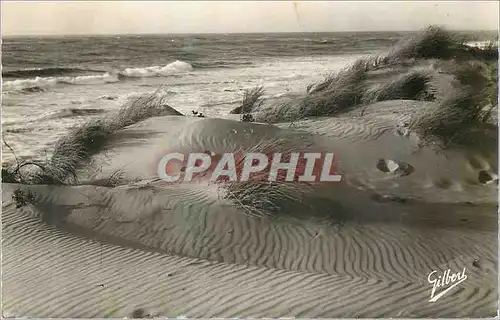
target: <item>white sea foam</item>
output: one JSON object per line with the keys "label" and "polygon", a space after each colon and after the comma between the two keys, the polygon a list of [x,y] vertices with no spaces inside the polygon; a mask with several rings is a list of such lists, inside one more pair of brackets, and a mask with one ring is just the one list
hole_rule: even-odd
{"label": "white sea foam", "polygon": [[498,46],[498,41],[470,41],[472,42],[467,42],[466,45],[472,47],[484,48],[490,45],[494,45]]}
{"label": "white sea foam", "polygon": [[8,92],[24,90],[30,88],[36,88],[46,89],[54,86],[58,84],[74,84],[87,85],[111,83],[120,81],[119,75],[129,77],[142,77],[165,76],[187,72],[193,70],[193,67],[189,63],[181,61],[176,61],[164,66],[155,66],[140,68],[127,68],[116,73],[107,72],[103,74],[95,75],[90,75],[71,77],[38,77],[30,79],[20,79],[9,81],[5,81],[3,84],[3,90]]}
{"label": "white sea foam", "polygon": [[120,73],[121,75],[129,77],[143,77],[160,76],[164,76],[176,74],[194,70],[190,63],[182,61],[177,60],[177,61],[171,63],[165,66],[155,66],[140,68],[127,68]]}

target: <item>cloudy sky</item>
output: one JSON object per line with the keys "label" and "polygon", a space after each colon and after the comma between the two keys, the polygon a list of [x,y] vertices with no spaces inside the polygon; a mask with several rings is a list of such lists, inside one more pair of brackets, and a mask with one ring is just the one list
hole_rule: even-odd
{"label": "cloudy sky", "polygon": [[50,2],[18,1],[2,1],[2,35],[79,34],[180,33],[276,32],[349,31],[417,30],[431,24],[443,25],[451,29],[472,30],[494,30],[498,28],[498,15],[499,5],[497,1],[441,1],[402,2],[390,1],[345,2],[339,1],[319,2],[307,1],[223,2],[187,2],[154,2],[138,1],[86,2],[54,1]]}

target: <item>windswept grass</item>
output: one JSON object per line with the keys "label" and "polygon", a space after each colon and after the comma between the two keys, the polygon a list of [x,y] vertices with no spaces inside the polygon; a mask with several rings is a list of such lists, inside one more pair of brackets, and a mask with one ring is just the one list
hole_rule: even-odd
{"label": "windswept grass", "polygon": [[451,59],[466,60],[474,59],[489,60],[498,60],[498,47],[492,43],[484,48],[472,47],[466,45],[467,37],[447,30],[439,26],[430,26],[421,31],[418,35],[401,40],[385,57],[384,63],[391,63],[417,59],[436,59],[447,60]]}
{"label": "windswept grass", "polygon": [[456,39],[452,34],[438,27],[430,27],[416,37],[403,40],[388,54],[358,60],[353,64],[337,73],[329,75],[321,82],[307,87],[307,94],[299,103],[298,119],[306,117],[325,116],[332,116],[344,112],[368,102],[396,99],[407,99],[432,100],[432,95],[429,91],[430,76],[414,71],[398,79],[383,85],[376,89],[371,89],[367,82],[369,76],[368,72],[384,67],[399,65],[407,66],[419,58],[432,58],[452,57],[451,53],[461,46],[461,40]]}
{"label": "windswept grass", "polygon": [[182,115],[166,104],[165,97],[160,95],[157,92],[150,95],[141,97],[135,99],[108,118],[92,120],[74,129],[65,136],[56,142],[55,148],[52,157],[45,163],[40,165],[41,170],[34,172],[30,172],[29,179],[29,183],[38,184],[63,184],[68,181],[72,183],[77,183],[77,172],[81,165],[85,163],[96,153],[102,150],[102,149],[113,133],[125,127],[151,117],[165,115]]}
{"label": "windswept grass", "polygon": [[[482,48],[469,47],[465,44],[467,39],[463,36],[446,30],[438,26],[430,26],[415,36],[402,40],[387,54],[360,59],[350,66],[337,73],[327,76],[323,81],[307,86],[307,95],[274,107],[268,107],[257,115],[258,121],[273,123],[286,121],[291,122],[310,117],[334,116],[369,103],[386,100],[408,99],[415,100],[438,100],[446,110],[443,114],[451,114],[448,109],[455,104],[460,109],[465,108],[466,100],[480,106],[480,113],[482,118],[488,118],[494,114],[497,88],[496,81],[488,80],[484,83],[482,76],[477,79],[473,77],[475,71],[459,70],[454,71],[454,75],[461,83],[461,87],[455,95],[455,100],[451,98],[445,99],[436,96],[437,88],[432,87],[433,80],[439,75],[435,70],[424,71],[415,69],[411,70],[397,78],[377,86],[370,84],[370,72],[384,68],[408,68],[416,65],[421,60],[431,59],[441,61],[448,61],[454,64],[480,59],[485,63],[496,64],[498,57],[498,48],[492,45]],[[472,106],[468,117],[479,119],[479,115],[471,116],[479,112]],[[490,93],[486,94],[477,87],[483,88]],[[467,98],[468,94],[474,97]]]}
{"label": "windswept grass", "polygon": [[102,118],[97,120],[92,120],[73,130],[66,136],[58,140],[56,143],[53,155],[46,165],[44,170],[36,177],[34,182],[52,184],[62,184],[67,178],[71,178],[75,183],[77,180],[77,170],[79,164],[89,159],[92,154],[101,149],[113,131],[112,127]]}
{"label": "windswept grass", "polygon": [[24,191],[19,188],[18,188],[13,192],[12,197],[12,201],[16,204],[16,208],[20,208],[25,206],[28,204],[33,203],[35,199],[35,195],[30,191]]}
{"label": "windswept grass", "polygon": [[313,94],[330,91],[330,90],[340,88],[356,86],[361,82],[366,79],[366,73],[369,69],[369,63],[366,59],[361,59],[356,61],[351,65],[341,70],[337,73],[329,74],[322,82],[308,86],[308,94]]}
{"label": "windswept grass", "polygon": [[[311,192],[314,183],[292,183],[279,180],[268,182],[266,169],[252,176],[248,181],[232,182],[223,187],[224,195],[224,199],[230,200],[247,215],[259,218],[273,217],[278,213],[283,211],[283,206],[298,206],[303,200],[305,195]],[[305,137],[301,140],[292,144],[289,139],[275,137],[273,138],[267,138],[262,140],[248,149],[238,148],[232,152],[251,153],[257,152],[267,154],[281,153],[285,155],[300,150],[308,150],[313,144]],[[243,158],[235,166],[242,166]]]}
{"label": "windswept grass", "polygon": [[387,61],[399,61],[413,59],[428,59],[432,58],[445,59],[449,59],[454,57],[463,49],[463,45],[466,39],[459,35],[448,31],[438,26],[430,26],[417,35],[413,37],[401,40],[387,55]]}
{"label": "windswept grass", "polygon": [[264,94],[264,88],[261,86],[250,89],[245,90],[242,102],[240,106],[234,109],[229,113],[234,114],[242,114],[249,113],[259,108],[263,104],[264,100],[262,98]]}
{"label": "windswept grass", "polygon": [[108,122],[114,131],[119,130],[125,127],[151,117],[166,115],[183,115],[171,107],[167,103],[167,95],[161,95],[158,91],[152,94],[139,97],[132,101],[127,105],[119,110],[115,115],[111,117],[110,121]]}
{"label": "windswept grass", "polygon": [[476,96],[472,96],[465,92],[449,98],[439,105],[437,109],[422,116],[415,124],[410,126],[412,129],[416,129],[423,138],[427,141],[442,141],[442,147],[447,147],[455,145],[471,145],[477,143],[481,143],[484,141],[477,141],[481,132],[493,130],[492,126],[487,124],[484,119],[492,112],[489,110],[484,110],[481,106],[481,100]]}
{"label": "windswept grass", "polygon": [[299,112],[299,106],[300,100],[289,100],[273,105],[267,106],[259,110],[253,114],[255,121],[263,123],[270,123],[268,124],[283,122],[292,122],[297,120],[301,118]]}
{"label": "windswept grass", "polygon": [[95,179],[95,175],[88,181],[83,181],[79,183],[82,185],[87,185],[100,186],[104,187],[113,188],[120,185],[125,184],[128,182],[124,177],[124,171],[121,169],[117,169],[112,172],[109,176],[103,178]]}
{"label": "windswept grass", "polygon": [[323,116],[331,116],[344,111],[361,103],[366,87],[365,81],[367,77],[367,65],[365,60],[358,60],[352,65],[335,74],[330,75],[322,82],[308,88],[308,95],[301,100],[299,110],[300,117]]}
{"label": "windswept grass", "polygon": [[409,100],[420,100],[429,101],[435,99],[432,88],[430,84],[432,77],[430,74],[420,71],[411,71],[408,73],[404,74],[393,80],[388,81],[374,88],[367,90],[364,95],[363,100],[364,103],[373,103],[378,101],[404,99]]}
{"label": "windswept grass", "polygon": [[478,61],[469,61],[458,65],[454,65],[449,69],[456,79],[455,90],[449,96],[444,98],[435,110],[424,115],[414,123],[413,127],[420,132],[422,136],[428,140],[437,139],[443,141],[444,146],[470,144],[478,143],[482,132],[489,132],[489,135],[482,135],[483,138],[496,138],[496,125],[491,122],[498,109],[498,81],[497,77],[498,65],[493,63],[486,63]]}

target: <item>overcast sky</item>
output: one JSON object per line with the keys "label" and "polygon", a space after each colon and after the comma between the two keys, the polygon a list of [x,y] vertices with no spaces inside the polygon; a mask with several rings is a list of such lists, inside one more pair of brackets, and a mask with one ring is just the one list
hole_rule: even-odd
{"label": "overcast sky", "polygon": [[380,2],[375,1],[361,2],[346,1],[314,2],[287,1],[277,2],[272,1],[258,2],[160,2],[133,1],[87,2],[72,2],[68,1],[38,2],[2,1],[2,35],[77,34],[180,33],[276,32],[349,31],[417,30],[431,24],[440,24],[451,29],[474,30],[498,30],[498,19],[499,5],[497,1],[470,1],[462,2],[446,1],[398,2],[394,1]]}

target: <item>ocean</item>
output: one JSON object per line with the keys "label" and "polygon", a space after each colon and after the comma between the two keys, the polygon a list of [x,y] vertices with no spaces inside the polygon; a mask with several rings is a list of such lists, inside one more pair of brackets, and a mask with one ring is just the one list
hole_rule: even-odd
{"label": "ocean", "polygon": [[[241,101],[244,90],[262,85],[265,90],[265,97],[277,97],[289,93],[303,93],[308,85],[320,80],[330,73],[337,71],[362,56],[382,53],[410,32],[370,32],[366,33],[317,33],[174,35],[73,36],[57,37],[7,37],[2,40],[2,107],[2,119],[4,139],[15,151],[19,159],[42,159],[48,156],[56,140],[76,125],[83,123],[93,117],[98,117],[122,106],[131,98],[160,90],[166,95],[169,105],[185,114],[198,111],[209,117],[223,117]],[[14,161],[12,153],[5,147],[2,162],[7,163]],[[475,39],[482,39],[482,33],[475,33]]]}

